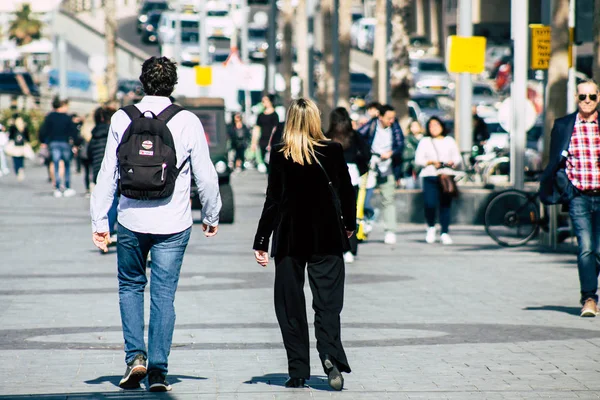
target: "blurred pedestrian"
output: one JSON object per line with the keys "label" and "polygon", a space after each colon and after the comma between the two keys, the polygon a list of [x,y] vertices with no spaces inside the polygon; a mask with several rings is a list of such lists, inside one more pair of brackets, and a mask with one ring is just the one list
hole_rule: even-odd
{"label": "blurred pedestrian", "polygon": [[484,154],[484,146],[487,141],[490,137],[488,127],[484,119],[478,115],[477,107],[473,105],[472,110],[472,144],[474,149],[470,162],[473,164],[475,161],[475,156]]}
{"label": "blurred pedestrian", "polygon": [[[92,174],[92,182],[96,186],[98,177],[104,157],[110,129],[110,120],[115,112],[114,108],[106,106],[107,107],[98,107],[94,112],[94,121],[95,125],[91,133],[91,138],[88,145],[87,154],[88,160],[91,166]],[[117,211],[119,199],[118,189],[114,196],[112,204],[107,214],[108,224],[111,243],[116,243],[117,239],[116,235],[117,231]]]}
{"label": "blurred pedestrian", "polygon": [[259,172],[267,172],[267,164],[269,164],[269,157],[272,138],[279,122],[279,117],[274,107],[275,95],[270,94],[263,96],[262,101],[263,110],[258,117],[252,135],[252,151],[256,152],[257,168]]}
{"label": "blurred pedestrian", "polygon": [[419,186],[417,178],[417,170],[415,164],[415,154],[419,143],[423,136],[423,128],[419,121],[415,120],[411,120],[406,131],[404,146],[402,157],[401,172],[401,186],[409,189],[413,189]]}
{"label": "blurred pedestrian", "polygon": [[[48,114],[45,119],[40,130],[40,140],[43,145],[49,148],[54,166],[55,182],[54,197],[60,197],[64,196],[69,197],[73,196],[77,193],[71,187],[70,175],[71,173],[71,161],[73,156],[72,147],[78,137],[78,130],[70,115],[67,114],[69,107],[69,101],[55,97],[53,101],[53,111]],[[62,160],[64,167],[64,176],[62,178],[59,167]],[[64,177],[64,188],[61,184]]]}
{"label": "blurred pedestrian", "polygon": [[5,151],[5,147],[9,141],[9,136],[4,125],[0,124],[0,176],[7,175],[10,173],[6,156]]}
{"label": "blurred pedestrian", "polygon": [[[384,244],[396,244],[396,232],[397,223],[395,198],[396,182],[399,177],[399,168],[401,164],[404,145],[404,135],[397,119],[395,110],[389,105],[384,105],[379,108],[378,117],[374,117],[366,124],[360,128],[359,132],[370,147],[371,153],[371,161],[377,169],[377,185],[380,189],[382,200],[383,215],[385,223],[385,231]],[[364,206],[368,209],[369,193]]]}
{"label": "blurred pedestrian", "polygon": [[275,259],[275,309],[287,354],[289,377],[285,387],[303,387],[306,380],[310,378],[309,335],[304,294],[305,269],[307,265],[310,285],[313,295],[314,321],[318,352],[330,386],[337,391],[343,389],[343,378],[340,372],[351,372],[341,340],[340,315],[343,305],[345,270],[342,254],[350,249],[348,239],[356,228],[356,210],[355,195],[341,145],[326,139],[321,130],[320,112],[312,101],[301,98],[292,102],[287,115],[282,144],[275,145],[272,155],[266,199],[254,242],[255,258],[260,265],[267,266],[269,261],[269,238],[275,231],[271,251]]}
{"label": "blurred pedestrian", "polygon": [[25,168],[25,158],[33,158],[33,152],[29,143],[30,139],[27,125],[21,116],[15,113],[12,118],[12,123],[9,129],[9,148],[8,153],[13,159],[14,172],[17,177],[18,181],[23,181],[25,178],[24,166]]}
{"label": "blurred pedestrian", "polygon": [[[203,214],[203,231],[208,238],[217,235],[221,203],[217,173],[211,160],[207,141],[201,121],[196,115],[173,104],[169,98],[177,82],[177,66],[166,57],[151,57],[143,63],[140,79],[145,95],[139,103],[125,107],[112,116],[104,158],[91,199],[92,237],[94,244],[104,252],[108,251],[110,229],[107,214],[112,205],[117,187],[121,190],[118,211],[117,263],[119,287],[119,301],[123,331],[126,369],[119,386],[126,389],[139,388],[139,382],[147,375],[150,392],[162,392],[172,390],[167,380],[168,362],[175,325],[174,301],[185,251],[190,238],[193,221],[190,200],[191,180],[193,176],[197,185]],[[144,331],[144,292],[147,284],[146,265],[149,253],[152,260],[150,294],[150,317],[147,349]],[[155,157],[163,157],[157,166]],[[151,112],[157,119],[146,118]]]}
{"label": "blurred pedestrian", "polygon": [[82,160],[79,153],[79,147],[81,144],[83,139],[81,130],[84,122],[84,119],[78,114],[75,113],[71,115],[73,123],[76,125],[77,131],[76,139],[70,143],[72,145],[73,157],[75,161],[76,172],[77,174],[81,173],[82,165],[83,165]]}
{"label": "blurred pedestrian", "polygon": [[580,286],[581,317],[595,317],[598,313],[598,276],[600,268],[600,166],[598,161],[600,157],[600,119],[598,109],[600,102],[600,91],[597,83],[591,79],[580,82],[577,86],[578,111],[555,120],[551,135],[549,161],[540,181],[540,199],[546,204],[568,204],[570,217],[577,238],[578,248],[577,262]]}
{"label": "blurred pedestrian", "polygon": [[[361,176],[367,173],[369,166],[370,152],[369,147],[359,134],[353,128],[351,120],[347,110],[343,106],[333,110],[330,115],[330,124],[325,136],[333,141],[341,144],[344,152],[344,159],[347,165],[353,187],[357,195]],[[355,233],[349,238],[350,246],[350,250],[344,253],[344,262],[349,263],[354,262],[354,257],[357,256],[358,246],[358,240]]]}
{"label": "blurred pedestrian", "polygon": [[234,168],[239,171],[244,170],[245,168],[245,154],[251,139],[251,133],[248,127],[244,123],[242,113],[235,113],[233,117],[233,122],[229,125],[228,130],[232,150],[235,152],[234,163]]}
{"label": "blurred pedestrian", "polygon": [[376,118],[380,116],[380,109],[382,105],[378,102],[370,102],[372,103],[367,104],[366,109],[367,114],[370,120],[374,118]]}
{"label": "blurred pedestrian", "polygon": [[452,195],[443,191],[441,186],[440,175],[454,176],[462,161],[459,149],[454,139],[448,135],[445,125],[438,117],[434,116],[429,119],[426,125],[426,137],[420,141],[415,154],[415,164],[422,168],[420,175],[423,181],[423,198],[425,217],[427,224],[426,243],[434,243],[436,239],[436,215],[439,208],[439,219],[441,227],[441,234],[440,239],[443,245],[449,245],[453,243],[449,233],[451,214]]}
{"label": "blurred pedestrian", "polygon": [[83,170],[84,178],[84,185],[86,193],[86,197],[90,197],[92,185],[92,171],[91,162],[89,158],[89,144],[91,140],[94,123],[93,115],[89,114],[86,117],[82,119],[82,123],[79,132],[78,147],[77,145],[76,155]]}

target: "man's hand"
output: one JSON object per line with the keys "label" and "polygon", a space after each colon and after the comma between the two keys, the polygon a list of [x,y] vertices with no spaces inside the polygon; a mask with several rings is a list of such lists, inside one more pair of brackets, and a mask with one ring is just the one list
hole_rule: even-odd
{"label": "man's hand", "polygon": [[382,159],[380,160],[386,160],[391,158],[393,154],[393,151],[388,151],[386,152],[381,154],[380,158]]}
{"label": "man's hand", "polygon": [[210,226],[203,223],[202,225],[202,229],[206,237],[212,237],[216,235],[218,231],[218,226]]}
{"label": "man's hand", "polygon": [[255,250],[255,258],[258,264],[262,266],[262,267],[266,267],[268,264],[269,260],[269,256],[267,251],[259,250]]}
{"label": "man's hand", "polygon": [[110,237],[109,232],[94,232],[92,237],[94,245],[104,252],[105,253],[109,252],[108,251],[108,244],[110,244]]}

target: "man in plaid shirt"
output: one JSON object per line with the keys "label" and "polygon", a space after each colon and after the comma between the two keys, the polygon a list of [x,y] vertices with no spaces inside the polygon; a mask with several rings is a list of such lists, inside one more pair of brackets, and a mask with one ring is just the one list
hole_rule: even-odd
{"label": "man in plaid shirt", "polygon": [[578,268],[581,292],[581,317],[595,317],[598,313],[598,276],[600,272],[600,135],[598,111],[598,102],[599,91],[597,83],[592,80],[586,80],[577,85],[578,112],[556,119],[551,135],[550,161],[542,177],[540,187],[540,198],[546,204],[568,203],[570,215],[578,241]]}

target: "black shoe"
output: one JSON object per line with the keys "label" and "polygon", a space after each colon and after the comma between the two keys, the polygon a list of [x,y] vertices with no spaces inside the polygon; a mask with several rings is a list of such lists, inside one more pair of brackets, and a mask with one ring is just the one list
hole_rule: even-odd
{"label": "black shoe", "polygon": [[139,382],[145,377],[147,372],[146,367],[146,357],[142,354],[138,354],[131,362],[127,364],[127,367],[125,373],[119,383],[119,387],[126,389],[136,389],[140,387]]}
{"label": "black shoe", "polygon": [[153,370],[149,372],[148,376],[149,392],[162,392],[171,391],[172,388],[166,379],[166,375],[161,372],[157,370]]}
{"label": "black shoe", "polygon": [[285,387],[290,388],[303,388],[305,385],[305,379],[303,378],[294,378],[290,377],[285,383]]}
{"label": "black shoe", "polygon": [[326,356],[323,362],[324,367],[326,372],[328,376],[328,382],[331,388],[340,392],[343,388],[344,380],[341,373],[338,368],[334,360]]}

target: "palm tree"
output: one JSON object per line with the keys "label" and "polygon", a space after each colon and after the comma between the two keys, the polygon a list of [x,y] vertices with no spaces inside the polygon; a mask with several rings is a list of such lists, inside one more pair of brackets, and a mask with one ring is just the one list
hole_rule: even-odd
{"label": "palm tree", "polygon": [[408,115],[408,108],[407,103],[409,99],[409,90],[412,78],[410,71],[409,58],[409,37],[407,29],[408,18],[410,14],[411,0],[392,0],[392,35],[391,39],[392,47],[392,56],[390,72],[391,97],[392,105],[395,109],[399,119],[405,119]]}
{"label": "palm tree", "polygon": [[340,67],[339,76],[337,77],[339,84],[339,97],[337,106],[341,106],[350,109],[350,105],[349,101],[350,95],[350,37],[352,21],[352,0],[340,0],[339,15],[339,63]]}
{"label": "palm tree", "polygon": [[22,6],[21,10],[17,11],[15,20],[9,25],[9,39],[15,39],[18,46],[27,44],[31,42],[35,39],[39,39],[41,36],[41,32],[42,24],[39,20],[32,16],[31,8],[30,5],[25,3]]}

